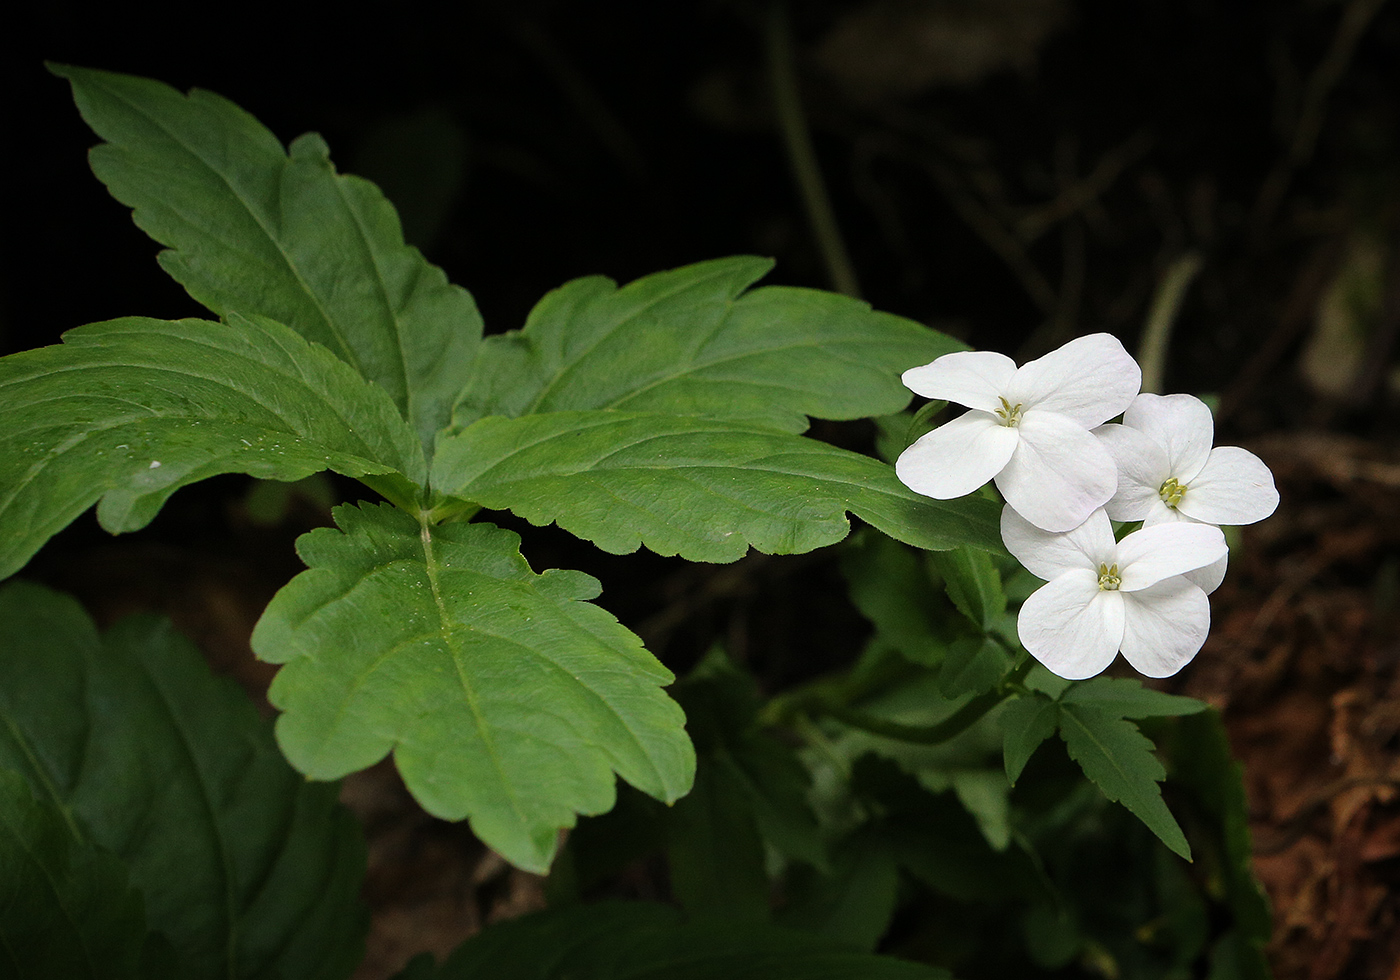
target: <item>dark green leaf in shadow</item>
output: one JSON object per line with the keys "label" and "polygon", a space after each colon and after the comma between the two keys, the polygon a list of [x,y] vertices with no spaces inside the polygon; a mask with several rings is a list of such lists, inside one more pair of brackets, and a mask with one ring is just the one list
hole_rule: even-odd
{"label": "dark green leaf in shadow", "polygon": [[854,834],[833,848],[829,872],[809,866],[794,867],[788,874],[789,901],[778,920],[781,924],[846,943],[863,950],[873,951],[888,929],[895,911],[899,880],[897,861],[890,841],[875,828]]}
{"label": "dark green leaf in shadow", "polygon": [[42,977],[105,980],[175,977],[163,942],[147,934],[141,897],[131,886],[120,858],[76,834],[70,818],[51,802],[35,799],[25,777],[0,767],[0,976],[15,978]]}
{"label": "dark green leaf in shadow", "polygon": [[215,679],[193,648],[164,621],[144,616],[123,621],[101,638],[75,601],[29,583],[15,582],[0,589],[0,764],[21,771],[38,795],[89,839],[121,857],[144,898],[149,927],[169,938],[187,976],[230,978],[281,975],[329,980],[348,976],[358,960],[366,917],[357,899],[365,859],[357,825],[336,800],[335,786],[307,784],[282,758],[266,725],[243,693],[226,680]]}
{"label": "dark green leaf in shadow", "polygon": [[438,980],[681,980],[947,980],[948,974],[941,969],[888,957],[858,952],[835,940],[769,925],[706,921],[685,922],[677,909],[637,902],[616,902],[539,913],[489,928],[460,947],[439,969]]}

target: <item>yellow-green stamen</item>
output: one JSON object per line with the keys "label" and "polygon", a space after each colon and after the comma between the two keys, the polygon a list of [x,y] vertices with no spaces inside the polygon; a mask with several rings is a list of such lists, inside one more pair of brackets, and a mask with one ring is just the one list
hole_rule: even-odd
{"label": "yellow-green stamen", "polygon": [[1017,427],[1021,421],[1022,407],[1022,402],[1012,406],[1004,396],[998,396],[1002,407],[995,410],[995,414],[1001,419],[1001,424],[1008,427]]}
{"label": "yellow-green stamen", "polygon": [[1159,496],[1166,505],[1174,509],[1178,506],[1188,488],[1173,477],[1166,480],[1159,489]]}
{"label": "yellow-green stamen", "polygon": [[1120,589],[1121,579],[1119,572],[1119,566],[1115,563],[1110,566],[1104,562],[1099,564],[1099,588],[1103,591],[1116,591]]}

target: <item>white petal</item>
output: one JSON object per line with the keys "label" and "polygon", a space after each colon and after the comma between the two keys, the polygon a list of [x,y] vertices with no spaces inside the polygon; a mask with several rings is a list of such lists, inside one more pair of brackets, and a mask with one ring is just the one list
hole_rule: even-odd
{"label": "white petal", "polygon": [[1200,588],[1208,595],[1214,592],[1222,582],[1227,570],[1229,553],[1212,564],[1184,573],[1184,577]]}
{"label": "white petal", "polygon": [[1218,527],[1192,522],[1174,522],[1153,525],[1128,534],[1118,543],[1117,560],[1122,589],[1126,592],[1135,592],[1146,588],[1166,578],[1209,565],[1229,553],[1223,534]]}
{"label": "white petal", "polygon": [[1161,504],[1160,488],[1170,475],[1167,456],[1160,446],[1138,430],[1122,425],[1109,423],[1092,430],[1114,460],[1118,475],[1117,491],[1105,506],[1111,519],[1121,521],[1145,520],[1154,509],[1154,504]]}
{"label": "white petal", "polygon": [[1099,590],[1097,574],[1085,568],[1066,572],[1030,595],[1021,608],[1018,619],[1018,635],[1026,649],[1053,673],[1071,680],[1085,679],[1100,673],[1112,662],[1122,642],[1125,620],[1123,595],[1117,592]]}
{"label": "white petal", "polygon": [[1165,677],[1176,673],[1197,654],[1208,634],[1210,622],[1209,602],[1204,591],[1183,577],[1173,577],[1143,590],[1124,595],[1125,627],[1121,647],[1124,656],[1135,669],[1148,677]]}
{"label": "white petal", "polygon": [[985,484],[1001,471],[1013,454],[1019,441],[1018,429],[1003,426],[992,416],[975,409],[925,434],[905,450],[896,461],[896,475],[908,487],[919,493],[939,499],[951,499],[963,496]]}
{"label": "white petal", "polygon": [[1150,527],[1158,524],[1183,522],[1188,523],[1193,523],[1192,519],[1183,514],[1176,509],[1168,506],[1159,499],[1152,506],[1148,514],[1143,520],[1143,527]]}
{"label": "white petal", "polygon": [[1020,439],[1009,461],[997,477],[996,484],[1006,500],[1020,514],[1036,526],[1049,531],[1067,531],[1077,526],[1112,497],[1117,485],[1116,468],[1108,452],[1090,432],[1064,416],[1038,409],[1025,412],[1019,427]]}
{"label": "white petal", "polygon": [[1239,447],[1217,447],[1211,451],[1203,468],[1190,482],[1178,506],[1182,512],[1193,518],[1213,524],[1237,525],[1254,523],[1271,515],[1278,505],[1279,498],[1270,469],[1255,455]]}
{"label": "white petal", "polygon": [[941,356],[928,364],[906,370],[901,377],[905,386],[925,397],[945,400],[992,413],[1001,406],[999,398],[1006,393],[1016,372],[1015,362],[1005,355],[990,351],[962,351]]}
{"label": "white petal", "polygon": [[1030,573],[1048,581],[1072,569],[1095,570],[1101,562],[1112,562],[1115,556],[1116,545],[1110,520],[1101,509],[1094,512],[1078,528],[1062,533],[1048,532],[1036,527],[1008,505],[1003,510],[1001,520],[1002,539],[1007,549]]}
{"label": "white petal", "polygon": [[1036,407],[1067,416],[1086,428],[1092,428],[1123,412],[1138,393],[1141,383],[1141,369],[1117,339],[1105,332],[1075,339],[1038,359],[1025,363],[1017,373],[1006,396],[1014,403],[1021,401],[1027,408]]}
{"label": "white petal", "polygon": [[1184,484],[1195,478],[1205,464],[1213,443],[1213,418],[1209,408],[1199,399],[1187,394],[1158,395],[1145,393],[1135,399],[1124,415],[1124,424],[1142,432],[1163,448],[1169,461],[1169,475]]}

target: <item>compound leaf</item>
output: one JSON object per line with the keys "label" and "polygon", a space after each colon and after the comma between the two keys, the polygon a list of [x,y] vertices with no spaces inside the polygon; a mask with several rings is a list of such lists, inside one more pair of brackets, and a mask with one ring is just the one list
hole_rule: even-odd
{"label": "compound leaf", "polygon": [[326,351],[271,320],[231,317],[232,323],[125,318],[81,327],[64,334],[64,343],[0,358],[0,407],[6,422],[0,429],[0,578],[13,574],[41,545],[95,502],[102,525],[115,533],[144,527],[177,488],[217,474],[235,472],[290,482],[327,468],[351,476],[400,473],[399,484],[424,482],[425,463],[418,443],[385,394]]}
{"label": "compound leaf", "polygon": [[871,310],[867,304],[828,292],[780,286],[743,291],[771,268],[772,260],[737,255],[646,276],[621,288],[603,276],[575,280],[546,295],[530,314],[524,329],[485,340],[470,382],[454,412],[454,424],[462,427],[484,416],[601,409],[692,415],[741,421],[799,434],[807,428],[807,416],[845,420],[898,412],[912,395],[899,381],[899,372],[964,346],[945,335],[908,320]]}
{"label": "compound leaf", "polygon": [[0,765],[21,772],[35,793],[64,818],[74,836],[89,840],[120,857],[144,897],[148,927],[169,939],[187,977],[231,978],[282,975],[328,980],[348,976],[358,960],[366,918],[358,900],[364,849],[353,817],[336,802],[336,786],[308,784],[282,760],[268,726],[240,690],[228,681],[214,678],[196,651],[163,620],[133,616],[101,637],[74,600],[28,583],[13,582],[0,589]]}
{"label": "compound leaf", "polygon": [[537,525],[552,522],[612,553],[628,553],[643,545],[656,553],[724,563],[742,557],[750,546],[772,554],[802,553],[843,539],[849,531],[847,509],[894,537],[930,550],[964,544],[1000,550],[996,505],[978,496],[939,502],[904,488],[887,464],[810,439],[739,424],[692,417],[601,411],[562,411],[513,419],[490,417],[439,441],[431,479],[436,490],[496,509],[508,509]]}
{"label": "compound leaf", "polygon": [[659,689],[674,678],[611,615],[587,601],[601,592],[595,579],[573,570],[532,571],[519,552],[519,536],[486,524],[429,525],[387,505],[339,506],[333,513],[339,528],[316,529],[298,539],[298,552],[309,567],[275,596],[253,634],[253,648],[263,660],[286,665],[274,681],[268,698],[284,712],[277,722],[278,741],[293,764],[313,778],[330,779],[366,767],[392,751],[405,783],[429,812],[448,819],[468,818],[478,836],[518,866],[543,872],[554,854],[559,828],[573,825],[576,813],[599,814],[614,805],[614,772],[652,796],[671,803],[689,789],[695,761],[681,709]]}
{"label": "compound leaf", "polygon": [[948,980],[947,972],[935,967],[855,951],[838,940],[768,925],[707,920],[684,922],[678,909],[640,902],[611,902],[542,912],[491,927],[461,946],[440,968],[437,980],[468,980],[486,976],[514,980],[812,980]]}
{"label": "compound leaf", "polygon": [[882,534],[862,531],[850,539],[842,548],[841,570],[848,583],[852,602],[875,627],[880,637],[913,662],[928,667],[936,667],[941,663],[946,647],[945,629],[939,612],[952,613],[942,603],[917,552]]}
{"label": "compound leaf", "polygon": [[975,625],[985,631],[990,630],[999,617],[1005,612],[1007,602],[1000,576],[988,552],[964,548],[958,548],[932,555],[932,561],[943,579],[947,594],[959,611]]}
{"label": "compound leaf", "polygon": [[1153,753],[1154,745],[1131,722],[1093,706],[1062,702],[1059,707],[1059,730],[1071,756],[1108,798],[1121,803],[1134,814],[1174,852],[1189,860],[1191,852],[1183,832],[1163,800],[1159,784],[1166,776],[1165,769]]}
{"label": "compound leaf", "polygon": [[395,210],[374,185],[357,177],[336,175],[323,139],[311,133],[293,142],[289,155],[272,133],[237,105],[199,88],[186,95],[154,80],[67,66],[51,68],[70,82],[82,117],[105,142],[91,151],[92,169],[118,200],[134,209],[135,223],[168,249],[159,255],[162,267],[198,301],[222,317],[233,311],[275,318],[328,349],[385,390],[426,446],[448,419],[451,404],[466,381],[482,326],[473,299],[404,241]]}

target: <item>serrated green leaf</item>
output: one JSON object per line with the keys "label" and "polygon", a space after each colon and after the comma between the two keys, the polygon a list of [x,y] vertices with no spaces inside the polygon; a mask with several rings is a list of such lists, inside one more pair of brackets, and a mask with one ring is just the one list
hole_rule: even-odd
{"label": "serrated green leaf", "polygon": [[324,140],[312,133],[293,142],[289,155],[268,130],[235,104],[199,88],[186,95],[154,80],[67,66],[53,66],[52,71],[70,81],[82,117],[105,142],[90,153],[93,170],[118,200],[134,209],[135,223],[168,249],[160,255],[160,264],[200,302],[223,317],[233,311],[274,318],[328,349],[385,390],[426,447],[448,419],[452,402],[465,384],[481,331],[481,320],[472,298],[404,242],[395,210],[371,182],[335,174]]}
{"label": "serrated green leaf", "polygon": [[967,694],[977,694],[994,689],[1013,664],[1012,656],[1001,643],[979,636],[963,637],[948,645],[939,673],[939,689],[946,697],[955,698]]}
{"label": "serrated green leaf", "polygon": [[931,560],[944,580],[946,592],[958,610],[976,626],[989,631],[1006,610],[1006,597],[1003,591],[1000,574],[987,551],[962,548],[932,554]]}
{"label": "serrated green leaf", "polygon": [[1003,708],[1000,719],[1003,735],[1004,766],[1008,780],[1013,786],[1037,748],[1056,732],[1059,708],[1053,700],[1038,696],[1014,698]]}
{"label": "serrated green leaf", "polygon": [[614,771],[646,793],[670,803],[686,792],[693,777],[694,757],[680,708],[659,689],[674,679],[613,616],[587,601],[601,592],[596,580],[577,571],[552,570],[536,575],[520,555],[518,535],[486,524],[427,525],[388,505],[339,506],[332,513],[340,529],[316,529],[298,539],[298,552],[309,567],[275,596],[252,635],[253,650],[265,661],[282,664],[268,697],[283,713],[276,724],[279,743],[294,765],[315,779],[330,779],[366,767],[392,752],[408,787],[429,812],[447,819],[469,819],[478,836],[520,867],[544,872],[554,853],[559,829],[573,825],[576,813],[599,814],[614,805]]}
{"label": "serrated green leaf", "polygon": [[438,971],[438,980],[475,980],[486,977],[503,980],[803,980],[948,980],[947,972],[931,966],[857,952],[833,939],[768,925],[705,921],[683,923],[679,909],[641,902],[612,902],[534,914],[486,929],[454,952]]}
{"label": "serrated green leaf", "polygon": [[1136,679],[1099,676],[1087,681],[1074,684],[1059,699],[1064,703],[1085,705],[1119,718],[1139,719],[1153,717],[1190,715],[1207,710],[1208,704],[1193,698],[1173,695],[1145,688]]}
{"label": "serrated green leaf", "polygon": [[769,883],[765,869],[763,843],[750,807],[742,775],[722,751],[700,753],[695,781],[691,792],[674,805],[666,816],[671,887],[676,900],[692,915],[718,917],[741,921],[763,921],[769,917]]}
{"label": "serrated green leaf", "polygon": [[875,627],[879,636],[911,661],[924,666],[936,666],[942,661],[945,645],[941,637],[944,631],[936,613],[941,609],[946,610],[916,552],[882,534],[862,531],[848,541],[842,551],[841,570],[849,585],[851,601]]}
{"label": "serrated green leaf", "polygon": [[75,601],[29,583],[13,582],[0,589],[0,764],[16,769],[78,832],[121,857],[143,895],[150,927],[169,938],[188,976],[228,978],[281,975],[331,980],[348,975],[357,961],[366,918],[357,898],[365,858],[357,824],[337,802],[335,786],[307,784],[281,759],[269,727],[238,688],[211,675],[199,655],[163,621],[141,616],[125,620],[101,638]]}
{"label": "serrated green leaf", "polygon": [[129,317],[67,331],[63,343],[0,358],[0,408],[7,422],[0,429],[0,579],[14,573],[46,541],[99,499],[98,518],[113,533],[144,527],[177,488],[220,473],[241,472],[268,479],[297,480],[326,468],[351,476],[397,473],[422,484],[427,466],[418,443],[385,394],[326,351],[271,320],[233,317],[230,324],[196,320],[166,321]]}
{"label": "serrated green leaf", "polygon": [[1154,746],[1133,723],[1092,706],[1061,702],[1059,713],[1059,730],[1071,756],[1108,799],[1121,803],[1135,815],[1175,853],[1189,860],[1191,851],[1183,832],[1163,800],[1159,785],[1167,773],[1153,753]]}
{"label": "serrated green leaf", "polygon": [[33,797],[27,779],[15,772],[0,767],[0,977],[54,977],[101,980],[161,976],[153,969],[141,897],[130,885],[121,859],[91,842],[74,836],[72,825],[56,805]]}
{"label": "serrated green leaf", "polygon": [[659,554],[723,563],[743,556],[750,546],[771,554],[802,553],[843,539],[849,533],[848,510],[895,538],[932,550],[965,544],[1000,549],[996,506],[983,498],[937,501],[906,489],[887,464],[810,439],[731,423],[690,417],[597,411],[552,413],[512,419],[490,417],[439,441],[431,479],[436,490],[495,509],[508,509],[539,526],[552,522],[614,554],[628,553],[643,545]]}
{"label": "serrated green leaf", "polygon": [[462,427],[483,417],[594,409],[688,415],[740,421],[798,434],[808,427],[807,417],[851,419],[897,412],[913,397],[899,381],[900,372],[965,346],[920,324],[870,309],[869,304],[831,293],[782,286],[743,291],[771,268],[771,260],[737,255],[650,275],[620,288],[604,276],[575,280],[548,294],[535,306],[523,330],[487,339],[454,415],[454,424]]}

